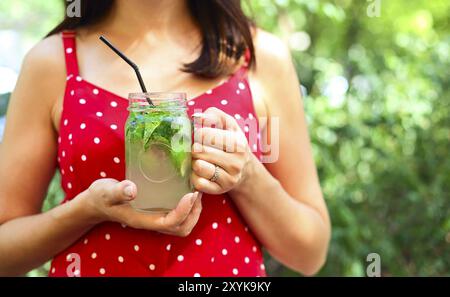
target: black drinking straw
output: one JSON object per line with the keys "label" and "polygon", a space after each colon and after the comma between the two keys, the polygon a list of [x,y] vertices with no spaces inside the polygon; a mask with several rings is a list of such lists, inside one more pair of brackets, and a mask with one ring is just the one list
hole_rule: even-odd
{"label": "black drinking straw", "polygon": [[[143,93],[147,93],[147,89],[146,88],[139,70],[138,66],[127,57],[119,50],[108,41],[104,36],[100,36],[99,39],[103,42],[119,56],[128,64],[133,68],[135,72],[139,82],[141,88]],[[150,98],[149,99],[146,95],[145,97],[147,101],[150,105],[154,105]]]}

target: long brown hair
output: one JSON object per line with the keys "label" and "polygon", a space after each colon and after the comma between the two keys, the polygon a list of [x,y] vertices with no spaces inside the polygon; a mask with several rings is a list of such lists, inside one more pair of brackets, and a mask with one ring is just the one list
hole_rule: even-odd
{"label": "long brown hair", "polygon": [[[252,39],[252,31],[253,23],[244,13],[242,9],[240,0],[187,0],[190,12],[200,27],[203,39],[201,52],[199,56],[195,61],[183,65],[183,71],[205,77],[213,78],[223,75],[227,75],[231,73],[235,67],[235,63],[241,60],[247,49],[249,54],[249,66],[255,66],[254,47]],[[113,6],[114,0],[81,0],[81,17],[69,17],[66,13],[64,20],[52,30],[48,33],[47,37],[65,30],[72,30],[97,23],[106,16]],[[70,2],[64,0],[66,10]]]}

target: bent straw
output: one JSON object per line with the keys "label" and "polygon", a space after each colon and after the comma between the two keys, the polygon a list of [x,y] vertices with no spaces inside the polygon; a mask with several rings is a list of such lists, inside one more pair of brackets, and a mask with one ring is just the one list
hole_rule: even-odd
{"label": "bent straw", "polygon": [[[127,57],[119,50],[114,46],[110,43],[111,42],[104,37],[105,36],[100,36],[99,39],[103,42],[111,49],[128,64],[133,68],[135,72],[139,82],[141,88],[143,93],[147,93],[147,89],[146,88],[139,70],[138,66]],[[150,98],[149,99],[146,95],[145,98],[150,105],[154,105]]]}

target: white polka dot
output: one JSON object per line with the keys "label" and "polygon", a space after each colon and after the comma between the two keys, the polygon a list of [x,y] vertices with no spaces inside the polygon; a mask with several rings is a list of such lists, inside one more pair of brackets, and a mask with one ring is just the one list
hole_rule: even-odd
{"label": "white polka dot", "polygon": [[91,258],[94,259],[98,256],[97,255],[94,251],[91,255]]}
{"label": "white polka dot", "polygon": [[166,246],[166,250],[169,251],[171,250],[171,244],[169,244]]}
{"label": "white polka dot", "polygon": [[51,273],[54,274],[56,269],[55,268],[54,266],[51,270]]}
{"label": "white polka dot", "polygon": [[73,145],[73,143],[74,142],[70,141],[70,145]]}
{"label": "white polka dot", "polygon": [[68,135],[68,139],[71,140],[73,136],[71,133]]}
{"label": "white polka dot", "polygon": [[64,175],[65,175],[65,170],[63,169],[61,169],[61,174]]}
{"label": "white polka dot", "polygon": [[139,251],[139,246],[138,245],[134,245],[134,249],[136,252]]}
{"label": "white polka dot", "polygon": [[236,94],[240,95],[238,94],[240,94],[240,90],[238,90],[240,89],[236,90]]}
{"label": "white polka dot", "polygon": [[100,274],[104,275],[106,271],[105,270],[104,268],[100,268],[99,271]]}
{"label": "white polka dot", "polygon": [[124,258],[121,256],[119,256],[118,259],[119,262],[122,263],[124,262]]}
{"label": "white polka dot", "polygon": [[82,78],[79,76],[77,76],[76,79],[79,83],[80,82],[82,81]]}
{"label": "white polka dot", "polygon": [[212,90],[208,90],[207,89],[206,94],[212,94]]}
{"label": "white polka dot", "polygon": [[250,261],[249,257],[245,257],[244,260],[244,261],[247,265]]}
{"label": "white polka dot", "polygon": [[109,126],[111,127],[110,128],[114,130],[116,130],[118,128],[117,125],[113,124]]}
{"label": "white polka dot", "polygon": [[253,114],[249,113],[248,116],[248,117],[251,121],[254,117]]}
{"label": "white polka dot", "polygon": [[188,103],[189,106],[193,106],[195,103],[195,101],[193,100],[189,100]]}
{"label": "white polka dot", "polygon": [[61,159],[58,157],[57,160],[59,164],[61,160]]}
{"label": "white polka dot", "polygon": [[81,275],[80,274],[80,269],[79,271],[78,269],[74,271],[74,275],[77,276]]}
{"label": "white polka dot", "polygon": [[257,147],[258,149],[257,144],[253,144],[253,150],[256,151],[257,151]]}
{"label": "white polka dot", "polygon": [[211,261],[212,263],[216,260],[215,259],[214,257],[211,257]]}
{"label": "white polka dot", "polygon": [[253,246],[252,249],[252,251],[256,253],[257,251],[257,250],[256,246]]}
{"label": "white polka dot", "polygon": [[244,127],[244,131],[248,133],[249,132],[249,128],[250,127],[246,126]]}
{"label": "white polka dot", "polygon": [[94,143],[97,144],[101,143],[100,142],[100,139],[97,137],[94,138]]}
{"label": "white polka dot", "polygon": [[67,184],[67,188],[70,189],[72,189],[72,185],[69,181]]}
{"label": "white polka dot", "polygon": [[113,107],[117,107],[118,103],[117,105],[117,102],[113,101],[111,101],[110,105]]}
{"label": "white polka dot", "polygon": [[74,172],[74,170],[72,166],[69,166],[69,170],[72,172]]}
{"label": "white polka dot", "polygon": [[93,93],[94,95],[98,95],[99,94],[99,90],[97,89],[93,89]]}
{"label": "white polka dot", "polygon": [[212,225],[213,230],[214,229],[217,229],[218,227],[218,225],[215,221]]}
{"label": "white polka dot", "polygon": [[244,90],[245,88],[245,84],[241,82],[238,84],[239,89]]}
{"label": "white polka dot", "polygon": [[177,259],[180,263],[181,262],[184,260],[184,256],[182,255],[178,255]]}
{"label": "white polka dot", "polygon": [[222,204],[225,204],[226,202],[226,200],[224,198],[222,201]]}
{"label": "white polka dot", "polygon": [[65,157],[66,155],[65,151],[63,149],[62,153],[62,157]]}
{"label": "white polka dot", "polygon": [[83,240],[85,241],[83,243],[86,245],[88,243],[88,239],[87,238]]}
{"label": "white polka dot", "polygon": [[200,274],[198,273],[194,273],[194,277],[200,277]]}
{"label": "white polka dot", "polygon": [[82,161],[86,161],[87,159],[86,155],[82,155],[81,158]]}
{"label": "white polka dot", "polygon": [[237,235],[234,239],[235,243],[239,243],[240,241],[240,239]]}
{"label": "white polka dot", "polygon": [[202,240],[200,239],[198,239],[195,241],[196,245],[200,246],[202,244]]}
{"label": "white polka dot", "polygon": [[229,225],[232,221],[231,217],[227,217],[227,222]]}
{"label": "white polka dot", "polygon": [[155,271],[155,265],[154,264],[150,264],[149,267],[149,269],[153,271],[154,269]]}
{"label": "white polka dot", "polygon": [[58,143],[61,143],[61,137],[58,137]]}
{"label": "white polka dot", "polygon": [[66,49],[66,53],[69,54],[71,54],[73,51],[73,49],[69,47],[69,48]]}
{"label": "white polka dot", "polygon": [[106,235],[105,233],[105,238],[106,240],[110,240],[111,237],[109,233],[107,233]]}
{"label": "white polka dot", "polygon": [[101,171],[100,174],[101,177],[105,178],[107,176],[105,172]]}
{"label": "white polka dot", "polygon": [[223,105],[227,105],[228,103],[229,102],[225,99],[223,99],[223,101],[222,99],[220,103]]}
{"label": "white polka dot", "polygon": [[74,90],[71,90],[70,93],[71,96],[74,96],[75,92]]}
{"label": "white polka dot", "polygon": [[261,270],[265,270],[265,265],[263,264],[261,264],[260,267]]}
{"label": "white polka dot", "polygon": [[241,118],[242,117],[238,114],[236,114],[234,115],[235,119],[240,120]]}
{"label": "white polka dot", "polygon": [[79,98],[79,103],[82,104],[86,104],[86,100],[82,98],[80,100]]}
{"label": "white polka dot", "polygon": [[63,123],[65,127],[66,126],[68,125],[68,119],[65,119]]}
{"label": "white polka dot", "polygon": [[238,273],[238,269],[237,268],[233,268],[232,273],[234,274],[232,275],[237,275]]}
{"label": "white polka dot", "polygon": [[73,76],[72,74],[71,74],[67,76],[66,81],[70,80]]}
{"label": "white polka dot", "polygon": [[98,117],[102,117],[103,115],[103,113],[101,112],[96,112],[96,116]]}
{"label": "white polka dot", "polygon": [[120,159],[118,157],[114,157],[113,160],[116,164],[119,164],[120,163]]}
{"label": "white polka dot", "polygon": [[227,249],[222,249],[222,255],[225,255],[223,256],[227,255],[228,252]]}
{"label": "white polka dot", "polygon": [[248,228],[248,227],[245,227],[244,229],[247,233],[249,229]]}
{"label": "white polka dot", "polygon": [[86,128],[86,124],[85,123],[81,123],[83,124],[80,124],[80,129],[82,129],[82,130]]}

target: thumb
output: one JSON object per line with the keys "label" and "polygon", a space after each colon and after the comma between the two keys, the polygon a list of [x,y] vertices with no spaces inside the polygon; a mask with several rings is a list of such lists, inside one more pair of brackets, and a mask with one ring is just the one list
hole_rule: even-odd
{"label": "thumb", "polygon": [[130,200],[136,199],[135,198],[137,194],[137,189],[136,185],[132,182],[128,180],[125,180],[118,183],[117,183],[112,187],[111,192],[108,199],[111,204],[117,204],[132,201]]}

